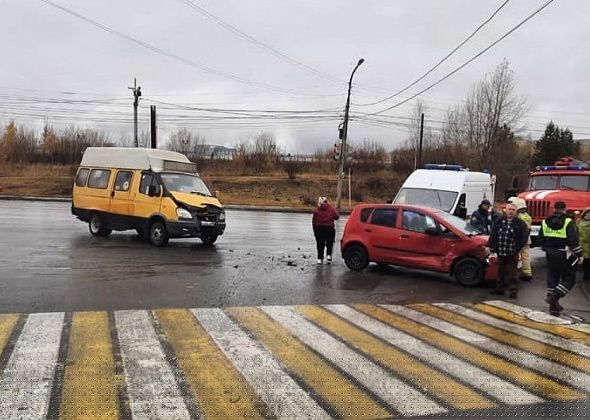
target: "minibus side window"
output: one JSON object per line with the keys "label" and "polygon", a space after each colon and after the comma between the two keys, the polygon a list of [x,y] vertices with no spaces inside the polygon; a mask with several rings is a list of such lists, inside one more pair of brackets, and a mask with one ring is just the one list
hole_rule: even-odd
{"label": "minibus side window", "polygon": [[89,169],[85,168],[81,168],[78,173],[75,183],[77,187],[82,187],[86,186],[86,182],[88,177]]}
{"label": "minibus side window", "polygon": [[122,191],[124,192],[129,190],[130,185],[132,178],[132,172],[126,171],[119,171],[116,178],[115,183],[115,187],[113,188],[117,191]]}
{"label": "minibus side window", "polygon": [[145,195],[149,195],[149,188],[150,186],[154,186],[159,187],[159,184],[156,178],[151,174],[142,174],[142,176],[140,184],[140,190],[139,188],[140,193]]}
{"label": "minibus side window", "polygon": [[111,170],[96,169],[92,169],[90,173],[89,180],[88,178],[87,186],[91,188],[103,189],[107,188],[110,177]]}

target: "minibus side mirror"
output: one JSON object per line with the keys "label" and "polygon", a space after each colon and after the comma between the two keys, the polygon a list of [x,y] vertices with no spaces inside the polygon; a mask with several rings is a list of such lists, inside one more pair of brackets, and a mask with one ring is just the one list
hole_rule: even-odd
{"label": "minibus side mirror", "polygon": [[152,197],[156,197],[160,195],[160,186],[158,185],[150,185],[148,189],[148,196]]}
{"label": "minibus side mirror", "polygon": [[213,195],[214,197],[218,198],[220,193],[220,191],[218,190],[214,190]]}

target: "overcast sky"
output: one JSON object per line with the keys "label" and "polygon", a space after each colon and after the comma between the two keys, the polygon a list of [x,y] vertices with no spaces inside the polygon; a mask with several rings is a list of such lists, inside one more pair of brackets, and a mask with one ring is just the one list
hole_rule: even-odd
{"label": "overcast sky", "polygon": [[[454,48],[494,12],[505,0],[485,1],[457,0],[352,1],[336,0],[309,1],[117,0],[50,0],[56,4],[130,38],[117,35],[40,0],[0,0],[0,38],[2,42],[0,73],[0,123],[12,119],[32,127],[40,127],[45,117],[56,127],[74,124],[108,131],[114,139],[132,135],[132,95],[129,89],[135,76],[144,93],[140,105],[140,130],[149,130],[149,105],[158,105],[160,137],[164,140],[172,129],[186,127],[204,136],[212,144],[234,145],[264,130],[272,132],[288,153],[311,152],[316,148],[330,147],[337,140],[337,128],[344,108],[348,77],[360,57],[366,60],[354,77],[351,114],[379,111],[423,89],[472,57],[546,2],[539,0],[511,0],[479,33],[433,73],[403,95],[373,106],[362,106],[387,97],[416,79]],[[590,80],[589,76],[590,2],[579,0],[557,0],[488,52],[451,77],[419,97],[427,104],[427,125],[434,127],[447,108],[461,102],[474,84],[506,59],[515,75],[517,93],[527,97],[530,110],[522,122],[527,129],[523,134],[538,138],[548,119],[572,129],[575,138],[590,138]],[[368,121],[352,120],[348,136],[353,142],[372,137],[391,149],[407,138],[406,125],[416,100],[387,112],[398,125],[367,125]],[[265,119],[252,119],[254,110],[277,111],[317,111],[313,113],[265,113]],[[219,109],[241,110],[223,114]],[[211,112],[192,108],[214,108]]]}

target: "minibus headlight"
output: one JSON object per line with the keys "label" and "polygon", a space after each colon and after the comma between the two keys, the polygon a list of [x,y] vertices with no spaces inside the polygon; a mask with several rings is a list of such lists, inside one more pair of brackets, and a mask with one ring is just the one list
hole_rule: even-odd
{"label": "minibus headlight", "polygon": [[178,217],[181,218],[188,219],[192,219],[192,217],[191,213],[187,210],[183,208],[179,207],[176,211]]}
{"label": "minibus headlight", "polygon": [[221,212],[219,215],[219,220],[221,221],[225,221],[225,219],[226,217],[224,212]]}

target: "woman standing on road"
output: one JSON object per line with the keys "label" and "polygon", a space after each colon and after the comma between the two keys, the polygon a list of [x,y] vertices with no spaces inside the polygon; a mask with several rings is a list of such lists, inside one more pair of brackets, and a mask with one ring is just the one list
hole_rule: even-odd
{"label": "woman standing on road", "polygon": [[583,278],[585,283],[590,284],[590,208],[586,208],[581,215],[581,217],[577,221],[578,232],[580,244],[582,246],[583,260]]}
{"label": "woman standing on road", "polygon": [[313,212],[312,223],[317,249],[317,263],[322,265],[324,256],[324,248],[326,248],[326,260],[329,265],[332,260],[332,253],[335,236],[335,222],[339,217],[338,211],[330,205],[326,197],[319,197],[317,205],[319,207]]}

